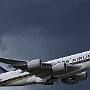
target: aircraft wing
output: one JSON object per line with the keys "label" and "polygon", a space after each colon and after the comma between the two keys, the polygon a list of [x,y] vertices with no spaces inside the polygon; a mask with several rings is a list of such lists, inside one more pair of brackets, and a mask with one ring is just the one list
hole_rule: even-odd
{"label": "aircraft wing", "polygon": [[60,69],[64,69],[65,66],[65,69],[66,69],[66,64],[59,64],[53,65],[50,63],[41,62],[41,60],[39,59],[29,61],[25,61],[21,60],[21,61],[16,59],[15,61],[15,59],[1,58],[0,59],[1,64],[2,63],[9,64],[9,67],[12,67],[16,69],[21,69],[22,71],[26,71],[39,77],[44,78],[49,77],[47,76],[52,76],[56,73],[54,72],[59,72],[57,71],[60,70],[62,71],[59,71],[60,72],[60,76],[61,75],[71,72],[80,68],[82,67],[78,65],[67,65],[67,70],[63,70]]}
{"label": "aircraft wing", "polygon": [[2,63],[9,64],[13,65],[11,64],[22,63],[26,61],[21,61],[17,59],[13,59],[5,58],[0,58],[0,62]]}
{"label": "aircraft wing", "polygon": [[[52,65],[50,64],[42,63],[42,68],[37,68],[39,67],[35,68],[34,67],[37,63],[38,65],[40,61],[41,63],[41,60],[39,59],[27,61],[26,59],[26,61],[22,60],[14,59],[4,58],[0,58],[0,62],[2,63],[9,64],[9,68],[13,67],[13,68],[17,69],[21,69],[22,71],[26,71],[31,73],[32,74],[37,75],[44,78],[44,77],[48,77],[45,75],[45,71],[49,70],[49,68],[48,67]],[[30,65],[27,63],[31,63]],[[31,67],[31,69],[27,69],[30,68]],[[34,62],[32,62],[32,61],[33,61]],[[38,63],[37,62],[38,60]],[[44,76],[43,77],[43,75],[44,75]]]}

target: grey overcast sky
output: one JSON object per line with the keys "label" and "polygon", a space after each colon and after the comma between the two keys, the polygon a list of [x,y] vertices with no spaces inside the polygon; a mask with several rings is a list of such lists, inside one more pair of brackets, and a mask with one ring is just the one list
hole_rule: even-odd
{"label": "grey overcast sky", "polygon": [[[69,55],[85,51],[90,50],[90,0],[0,0],[0,57],[1,57],[24,60],[28,60],[40,58],[43,61],[51,60],[57,58],[63,57]],[[38,90],[64,90],[90,90],[90,84],[89,86],[90,80],[90,71],[88,71],[88,80],[84,81],[81,82],[75,85],[70,86],[60,83],[62,84],[56,85],[56,84],[52,86],[36,85],[32,85],[21,87],[0,87],[0,90],[7,90],[5,89],[12,90]]]}

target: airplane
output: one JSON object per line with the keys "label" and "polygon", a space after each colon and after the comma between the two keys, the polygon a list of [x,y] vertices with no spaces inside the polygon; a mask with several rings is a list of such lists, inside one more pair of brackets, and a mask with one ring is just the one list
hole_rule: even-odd
{"label": "airplane", "polygon": [[85,51],[87,52],[84,52],[68,56],[57,59],[51,60],[46,62],[42,62],[41,59],[29,60],[28,61],[26,60],[11,59],[7,58],[0,58],[0,62],[3,63],[8,64],[8,68],[11,68],[12,67],[16,69],[12,71],[8,71],[1,67],[0,68],[0,86],[22,86],[35,84],[48,85],[58,84],[62,82],[65,84],[70,85],[72,85],[80,82],[87,79],[88,78],[87,74],[87,70],[89,70],[90,68],[90,51]]}

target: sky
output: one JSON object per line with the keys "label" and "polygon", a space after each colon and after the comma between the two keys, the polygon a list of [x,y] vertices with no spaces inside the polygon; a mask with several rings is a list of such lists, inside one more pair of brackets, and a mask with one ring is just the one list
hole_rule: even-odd
{"label": "sky", "polygon": [[[11,59],[30,60],[39,58],[43,61],[53,60],[54,59],[78,53],[85,51],[90,50],[90,0],[0,0],[0,57],[11,58]],[[7,90],[5,89],[14,90],[38,90],[47,90],[45,89],[54,90],[73,90],[80,90],[85,89],[90,90],[90,85],[87,83],[90,83],[90,71],[88,71],[88,79],[77,84],[70,86],[66,85],[62,83],[58,84],[59,85],[55,84],[52,86],[36,85],[32,85],[20,87],[0,87],[0,90]]]}

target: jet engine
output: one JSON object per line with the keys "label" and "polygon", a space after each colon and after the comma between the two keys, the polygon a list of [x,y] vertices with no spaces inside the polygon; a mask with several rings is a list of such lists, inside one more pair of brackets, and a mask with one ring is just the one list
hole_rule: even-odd
{"label": "jet engine", "polygon": [[79,83],[79,82],[87,79],[87,72],[83,72],[78,74],[77,74],[74,76],[70,78],[65,79],[65,82],[64,83],[68,84],[66,85],[70,85],[74,84]]}
{"label": "jet engine", "polygon": [[83,72],[78,74],[77,73],[74,77],[73,75],[73,80],[78,81],[82,81],[87,79],[87,72]]}
{"label": "jet engine", "polygon": [[64,81],[65,84],[70,85],[75,84],[80,82],[78,81],[73,80],[70,78],[65,79],[65,83]]}
{"label": "jet engine", "polygon": [[42,63],[40,59],[35,59],[37,60],[33,60],[27,63],[27,66],[29,70],[30,70],[42,67]]}
{"label": "jet engine", "polygon": [[65,70],[67,70],[67,66],[66,63],[60,64],[62,63],[59,63],[53,66],[52,67],[53,72],[57,72]]}

